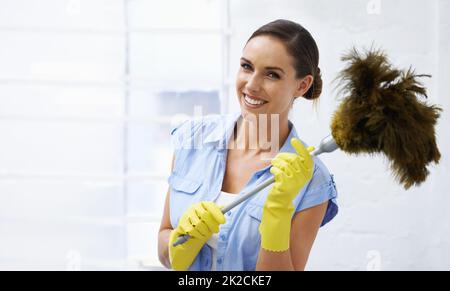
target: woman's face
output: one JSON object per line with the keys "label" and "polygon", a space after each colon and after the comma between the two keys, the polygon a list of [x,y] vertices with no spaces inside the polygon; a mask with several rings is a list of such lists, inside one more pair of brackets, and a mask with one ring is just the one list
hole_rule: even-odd
{"label": "woman's face", "polygon": [[243,117],[253,114],[258,117],[261,114],[267,114],[270,119],[270,114],[280,114],[280,120],[287,117],[293,101],[295,97],[302,96],[309,88],[312,82],[312,75],[301,79],[296,79],[296,72],[293,65],[294,61],[287,51],[283,43],[277,39],[269,36],[259,36],[250,40],[245,47],[240,62],[240,67],[237,75],[236,88]]}

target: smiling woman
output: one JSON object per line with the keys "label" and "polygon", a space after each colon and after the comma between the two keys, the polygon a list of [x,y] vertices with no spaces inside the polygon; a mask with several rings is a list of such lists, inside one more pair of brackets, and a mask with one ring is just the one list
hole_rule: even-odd
{"label": "smiling woman", "polygon": [[[310,156],[306,143],[300,140],[288,115],[294,101],[298,98],[315,99],[319,97],[322,84],[318,66],[319,56],[317,45],[308,31],[298,24],[287,20],[277,20],[258,29],[247,42],[244,48],[236,81],[236,88],[241,110],[239,114],[224,116],[212,116],[187,121],[172,131],[175,146],[174,163],[159,236],[159,256],[162,263],[177,270],[303,270],[319,228],[329,222],[337,213],[337,192],[333,178],[319,158]],[[272,176],[276,178],[273,187],[266,188],[224,215],[219,209]],[[185,233],[192,237],[183,244],[174,246],[174,242]]]}
{"label": "smiling woman", "polygon": [[[263,26],[253,33],[245,46],[241,60],[241,67],[237,77],[236,87],[241,106],[256,114],[260,113],[256,109],[261,109],[268,104],[263,110],[264,113],[278,113],[287,117],[287,113],[296,97],[303,96],[307,99],[312,100],[319,98],[322,90],[322,82],[320,69],[318,65],[319,61],[319,52],[316,44],[310,33],[299,24],[283,20],[278,20]],[[274,103],[269,104],[271,100],[278,100]]]}

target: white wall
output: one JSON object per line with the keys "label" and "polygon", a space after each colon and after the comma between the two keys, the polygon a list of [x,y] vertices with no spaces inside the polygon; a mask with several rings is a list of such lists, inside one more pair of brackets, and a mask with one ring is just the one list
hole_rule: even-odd
{"label": "white wall", "polygon": [[[437,128],[438,143],[442,156],[440,166],[431,166],[429,179],[419,187],[406,191],[393,180],[384,158],[350,157],[338,151],[321,157],[335,177],[339,194],[340,213],[334,221],[320,231],[311,255],[308,270],[355,270],[378,269],[387,270],[450,269],[450,236],[448,206],[450,199],[446,192],[450,185],[448,171],[450,164],[448,156],[450,137],[449,106],[450,94],[448,89],[450,53],[450,1],[432,1],[410,0],[380,1],[358,0],[334,1],[323,0],[307,1],[282,0],[278,1],[249,0],[245,1],[232,0],[231,21],[233,29],[231,63],[237,71],[239,58],[244,44],[253,31],[265,23],[280,18],[285,18],[298,22],[308,29],[317,41],[320,52],[320,65],[325,85],[317,113],[313,109],[311,103],[302,100],[295,105],[292,117],[302,138],[311,144],[318,144],[329,132],[330,117],[338,104],[331,82],[343,65],[340,59],[341,54],[353,46],[369,48],[372,43],[383,48],[396,66],[406,68],[413,64],[418,73],[432,73],[433,78],[423,80],[429,91],[429,101],[440,105],[445,109]],[[233,100],[230,104],[231,110],[237,110],[237,103]],[[234,100],[235,92],[231,91],[230,98]]]}
{"label": "white wall", "polygon": [[0,5],[0,133],[1,138],[0,149],[0,269],[77,269],[81,266],[118,268],[126,255],[126,228],[124,224],[107,218],[123,216],[123,184],[121,180],[93,183],[87,176],[92,175],[119,175],[122,171],[122,125],[118,123],[96,122],[92,123],[79,121],[97,116],[116,118],[122,114],[123,100],[122,78],[125,58],[124,38],[122,33],[108,33],[123,29],[123,1],[112,0],[80,1],[45,0],[41,1],[17,0],[1,0]]}
{"label": "white wall", "polygon": [[[222,29],[220,2],[205,0],[186,1],[106,0],[1,0],[0,5],[0,195],[0,269],[117,269],[134,268],[140,265],[160,266],[157,256],[157,233],[162,213],[172,155],[169,138],[172,115],[180,110],[193,114],[193,106],[203,100],[209,111],[220,112],[221,71],[223,60],[221,56]],[[161,92],[172,94],[162,103]],[[198,99],[192,92],[202,93]]]}

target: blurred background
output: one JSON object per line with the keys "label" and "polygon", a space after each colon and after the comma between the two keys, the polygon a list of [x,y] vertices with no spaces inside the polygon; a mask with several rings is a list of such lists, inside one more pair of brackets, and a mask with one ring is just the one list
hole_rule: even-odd
{"label": "blurred background", "polygon": [[166,193],[172,153],[169,129],[179,121],[197,114],[223,114],[239,111],[234,85],[242,49],[253,31],[265,23],[281,18],[296,21],[309,30],[318,43],[324,89],[317,109],[305,100],[298,100],[291,115],[302,140],[317,145],[329,132],[329,122],[338,102],[332,81],[343,66],[339,56],[353,46],[368,48],[373,44],[384,49],[394,65],[405,69],[411,65],[420,73],[432,74],[433,78],[423,80],[429,91],[429,101],[445,108],[437,129],[438,144],[442,155],[441,164],[430,167],[430,178],[419,187],[406,191],[393,180],[386,161],[382,158],[350,157],[338,152],[321,157],[335,178],[339,194],[340,214],[329,224],[320,230],[306,270],[450,270],[450,198],[447,194],[449,187],[450,122],[448,113],[450,96],[448,88],[450,64],[450,0],[349,0],[343,1],[313,0],[0,0],[0,270],[162,270],[157,256],[157,235]]}

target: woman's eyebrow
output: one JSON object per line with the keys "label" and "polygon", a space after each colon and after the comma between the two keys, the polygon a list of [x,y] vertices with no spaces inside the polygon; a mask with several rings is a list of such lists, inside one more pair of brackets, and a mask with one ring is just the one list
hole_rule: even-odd
{"label": "woman's eyebrow", "polygon": [[[285,73],[281,68],[277,67],[265,67],[266,70],[278,70],[282,72],[284,75]],[[247,58],[241,57],[241,61],[242,60],[249,63],[249,64],[253,65],[251,61],[246,59]]]}

